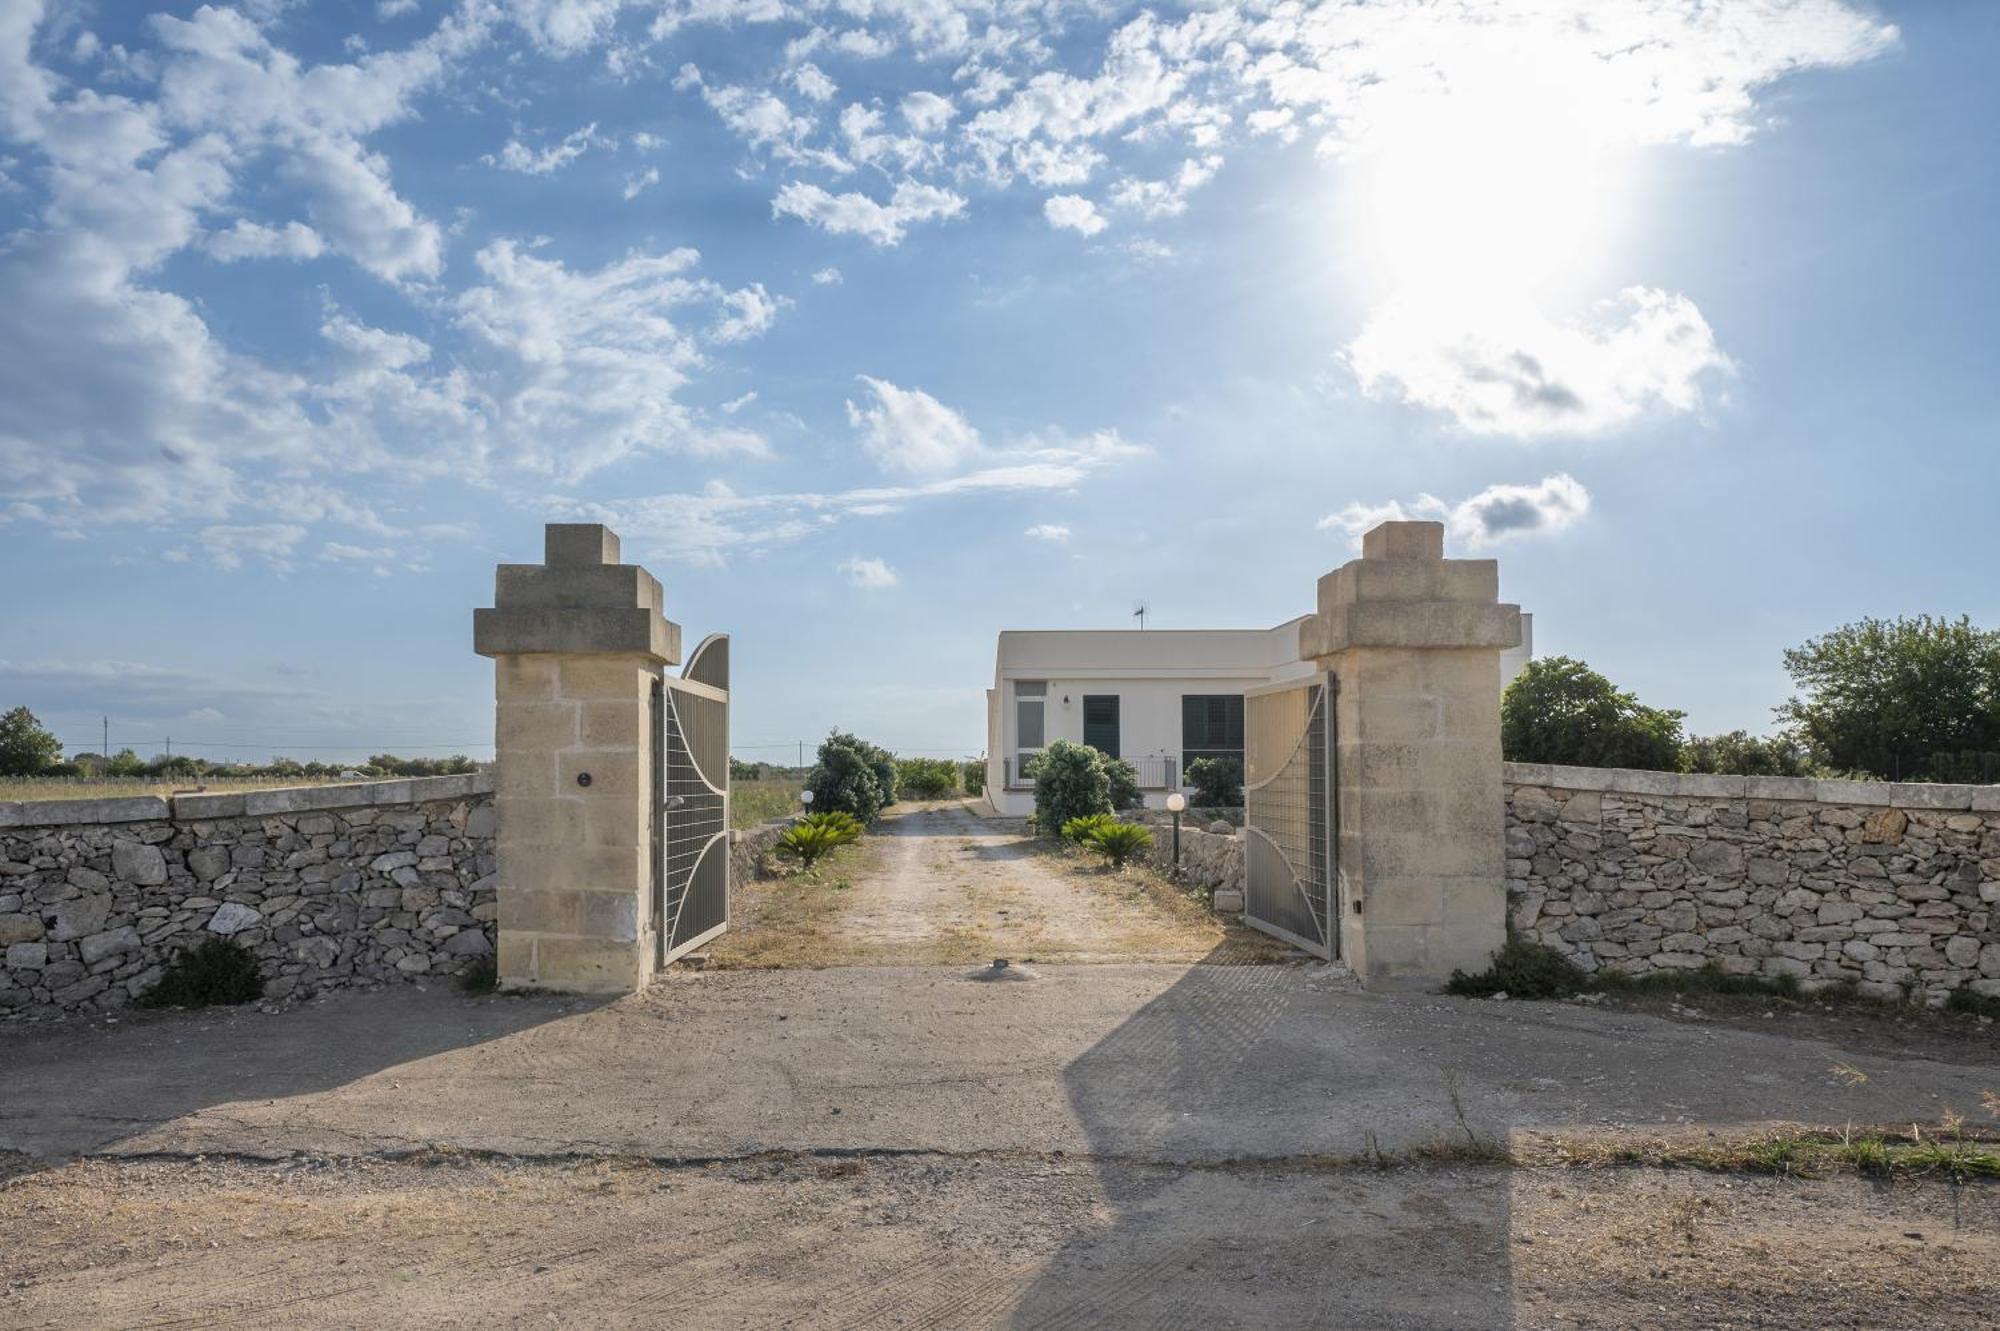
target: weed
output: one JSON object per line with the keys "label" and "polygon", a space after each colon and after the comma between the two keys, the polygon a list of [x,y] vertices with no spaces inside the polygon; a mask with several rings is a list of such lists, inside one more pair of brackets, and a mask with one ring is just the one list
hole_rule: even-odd
{"label": "weed", "polygon": [[214,1005],[236,1005],[254,1001],[263,995],[264,984],[255,956],[233,939],[211,937],[178,953],[165,968],[158,982],[136,1000],[138,1006],[149,1008],[183,1007],[192,1008]]}
{"label": "weed", "polygon": [[1946,1009],[1951,1012],[1985,1017],[2000,1020],[2000,996],[1979,994],[1968,987],[1962,985],[1950,992],[1945,1004]]}
{"label": "weed", "polygon": [[1534,999],[1563,997],[1580,991],[1587,986],[1590,977],[1552,947],[1511,938],[1495,956],[1492,967],[1477,975],[1455,970],[1446,986],[1446,992],[1464,997],[1485,997],[1504,992],[1511,998]]}
{"label": "weed", "polygon": [[478,958],[460,974],[458,982],[462,992],[473,995],[493,994],[498,988],[497,962],[492,956]]}

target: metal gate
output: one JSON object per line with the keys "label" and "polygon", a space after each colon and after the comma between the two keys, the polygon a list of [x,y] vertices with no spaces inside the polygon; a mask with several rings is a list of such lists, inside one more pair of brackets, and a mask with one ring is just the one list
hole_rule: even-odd
{"label": "metal gate", "polygon": [[729,819],[729,644],[727,635],[717,633],[700,642],[678,679],[664,676],[653,685],[653,923],[658,939],[658,965],[662,967],[727,930],[730,892]]}
{"label": "metal gate", "polygon": [[1338,953],[1337,868],[1333,841],[1335,797],[1334,687],[1330,675],[1248,691],[1245,698],[1245,921],[1326,960]]}

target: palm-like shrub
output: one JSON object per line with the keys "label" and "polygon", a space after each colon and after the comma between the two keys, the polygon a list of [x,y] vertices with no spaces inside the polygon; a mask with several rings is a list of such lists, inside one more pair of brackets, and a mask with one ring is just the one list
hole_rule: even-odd
{"label": "palm-like shrub", "polygon": [[802,819],[778,837],[776,849],[779,853],[796,859],[809,870],[817,861],[841,846],[852,843],[862,835],[862,825],[853,816],[841,811],[815,813]]}
{"label": "palm-like shrub", "polygon": [[1071,819],[1112,812],[1109,780],[1104,768],[1103,754],[1092,748],[1063,739],[1050,743],[1034,761],[1029,772],[1035,784],[1035,824],[1043,835],[1056,835]]}
{"label": "palm-like shrub", "polygon": [[1129,858],[1144,851],[1152,845],[1153,839],[1151,832],[1143,826],[1129,823],[1108,822],[1093,831],[1085,843],[1092,849],[1108,858],[1114,867],[1122,869]]}
{"label": "palm-like shrub", "polygon": [[1060,834],[1063,839],[1073,844],[1085,844],[1101,828],[1111,825],[1116,821],[1111,814],[1093,814],[1070,819],[1062,826]]}

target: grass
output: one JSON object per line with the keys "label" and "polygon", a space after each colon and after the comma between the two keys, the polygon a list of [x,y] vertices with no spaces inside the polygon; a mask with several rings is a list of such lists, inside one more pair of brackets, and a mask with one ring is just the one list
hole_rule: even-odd
{"label": "grass", "polygon": [[2000,1179],[2000,1141],[1941,1129],[1928,1132],[1913,1124],[1909,1130],[1808,1130],[1730,1142],[1564,1143],[1556,1149],[1564,1164],[1583,1167],[1628,1166],[1808,1177],[1847,1173],[1876,1178],[1938,1176],[1961,1182],[1979,1179]]}
{"label": "grass", "polygon": [[773,777],[759,780],[733,782],[730,793],[731,826],[737,829],[753,827],[800,811],[799,796],[804,787],[803,780]]}
{"label": "grass", "polygon": [[[16,777],[0,778],[0,802],[38,802],[167,795],[200,791],[209,793],[251,791],[337,784],[353,784],[357,779],[290,777],[230,777],[208,776],[193,778],[159,779],[142,777],[89,779],[85,778]],[[367,780],[395,778],[359,778]]]}

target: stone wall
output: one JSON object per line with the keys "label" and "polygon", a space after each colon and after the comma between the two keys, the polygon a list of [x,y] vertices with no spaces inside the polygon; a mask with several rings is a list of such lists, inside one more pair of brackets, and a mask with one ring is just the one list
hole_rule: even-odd
{"label": "stone wall", "polygon": [[174,954],[206,937],[232,937],[259,958],[269,996],[300,995],[341,986],[454,974],[491,955],[495,913],[492,781],[483,774],[242,793],[0,805],[0,1013],[19,1018],[118,1009],[152,986]]}
{"label": "stone wall", "polygon": [[[1205,825],[1185,819],[1182,824],[1180,875],[1184,884],[1213,894],[1218,911],[1241,910],[1245,874],[1245,858],[1241,834],[1226,821],[1219,819]],[[1146,824],[1155,836],[1148,858],[1153,868],[1162,873],[1174,872],[1173,815],[1154,811],[1124,815]]]}
{"label": "stone wall", "polygon": [[794,817],[787,817],[730,832],[731,883],[741,883],[769,876],[768,857],[780,837],[798,820]]}
{"label": "stone wall", "polygon": [[1958,986],[2000,996],[2000,788],[1708,776],[1507,764],[1507,880],[1515,932],[1561,950],[1586,969],[1612,968],[1635,973],[1710,965],[1735,973],[1795,976],[1809,986],[1849,980],[1882,997],[1909,992],[1937,1004]]}

